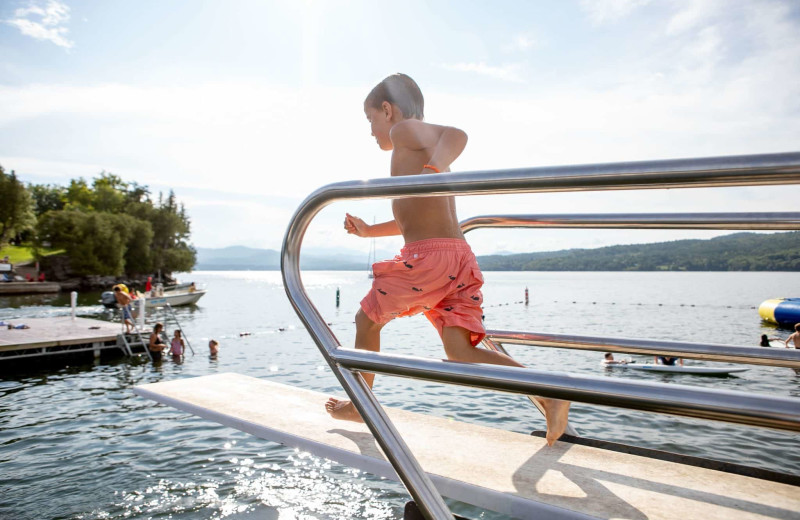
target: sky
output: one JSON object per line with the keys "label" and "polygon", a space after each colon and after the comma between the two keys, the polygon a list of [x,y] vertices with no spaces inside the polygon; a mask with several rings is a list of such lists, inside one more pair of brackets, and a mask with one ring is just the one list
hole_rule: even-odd
{"label": "sky", "polygon": [[[151,193],[173,189],[191,217],[193,245],[200,247],[246,246],[279,249],[289,220],[301,201],[314,190],[331,182],[388,177],[389,153],[378,150],[363,111],[363,98],[378,81],[394,72],[406,72],[418,82],[425,96],[426,121],[462,128],[470,136],[467,148],[451,167],[458,171],[800,151],[800,2],[773,0],[422,1],[322,0],[137,0],[1,0],[0,5],[0,165],[30,184],[66,184],[79,176],[90,180],[105,171],[150,187]],[[491,214],[746,211],[797,211],[800,186],[661,190],[459,197],[459,218]],[[720,231],[598,230],[476,230],[467,236],[477,254],[540,251],[717,236]],[[326,207],[310,225],[303,246],[369,251],[369,241],[345,234],[342,223],[345,211],[377,223],[392,218],[388,200],[339,202]],[[401,237],[380,238],[379,251],[399,248]]]}

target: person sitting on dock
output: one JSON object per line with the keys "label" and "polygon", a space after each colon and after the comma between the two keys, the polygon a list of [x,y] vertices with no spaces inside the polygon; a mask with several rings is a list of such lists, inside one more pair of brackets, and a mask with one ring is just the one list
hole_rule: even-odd
{"label": "person sitting on dock", "polygon": [[791,335],[785,340],[784,345],[787,348],[791,348],[789,344],[791,340],[794,344],[794,349],[800,349],[800,322],[794,325],[795,332]]}
{"label": "person sitting on dock", "polygon": [[130,304],[132,300],[131,296],[127,293],[123,291],[119,285],[115,285],[113,288],[115,298],[118,304],[122,309],[124,322],[126,329],[126,334],[131,334],[133,327],[132,314],[130,308]]}
{"label": "person sitting on dock", "polygon": [[159,322],[154,325],[153,331],[150,335],[148,347],[151,356],[154,362],[156,361],[160,361],[162,357],[162,353],[168,346],[161,340],[161,333],[164,327],[162,323]]}
{"label": "person sitting on dock", "polygon": [[676,366],[677,365],[684,366],[683,359],[678,357],[662,356],[654,356],[654,363],[663,365],[668,366]]}
{"label": "person sitting on dock", "polygon": [[[402,236],[406,244],[396,259],[373,264],[373,286],[361,303],[356,318],[355,348],[376,352],[380,351],[381,329],[393,318],[423,313],[439,333],[447,358],[454,361],[523,367],[520,363],[504,353],[476,347],[485,336],[481,309],[483,277],[475,257],[460,228],[453,196],[415,197],[395,199],[392,204],[394,219],[383,223],[370,225],[360,218],[347,214],[343,225],[347,232],[361,237]],[[467,140],[465,132],[452,127],[429,124],[423,121],[424,100],[418,85],[407,75],[395,74],[382,80],[367,96],[363,108],[378,146],[385,151],[392,151],[390,176],[399,176],[448,172],[451,164],[464,150]],[[551,446],[566,430],[570,402],[555,399],[535,397],[543,407],[547,425],[546,442]],[[335,419],[364,422],[352,402],[330,398],[325,405],[326,411]],[[374,373],[360,372],[370,388],[374,379]]]}

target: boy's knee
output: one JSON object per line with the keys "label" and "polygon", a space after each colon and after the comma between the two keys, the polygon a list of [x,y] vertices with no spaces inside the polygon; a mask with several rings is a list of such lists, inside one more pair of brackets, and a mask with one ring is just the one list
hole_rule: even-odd
{"label": "boy's knee", "polygon": [[364,309],[359,308],[355,318],[356,326],[358,330],[375,330],[379,331],[383,326],[382,324],[379,324],[370,319],[367,315],[363,310]]}
{"label": "boy's knee", "polygon": [[468,357],[470,352],[475,348],[469,340],[469,331],[460,327],[445,327],[442,333],[443,345],[448,359],[457,360]]}
{"label": "boy's knee", "polygon": [[460,342],[455,343],[446,343],[444,346],[445,353],[448,359],[456,361],[467,360],[472,359],[470,353],[476,348],[468,342],[464,343]]}

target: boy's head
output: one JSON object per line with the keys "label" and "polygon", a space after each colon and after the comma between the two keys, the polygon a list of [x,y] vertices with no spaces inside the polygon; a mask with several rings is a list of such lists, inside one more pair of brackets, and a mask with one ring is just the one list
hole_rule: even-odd
{"label": "boy's head", "polygon": [[405,74],[397,73],[387,77],[374,87],[365,100],[365,108],[381,109],[384,102],[391,104],[401,111],[402,119],[424,119],[424,100],[420,88],[412,78]]}
{"label": "boy's head", "polygon": [[604,356],[606,360],[609,360],[613,359],[613,354],[609,352],[607,354],[606,352]]}
{"label": "boy's head", "polygon": [[800,333],[800,323],[795,324],[795,328],[794,326],[796,332]]}
{"label": "boy's head", "polygon": [[381,149],[386,150],[392,149],[389,131],[394,124],[406,119],[424,120],[424,100],[420,88],[413,79],[404,74],[397,73],[387,77],[372,89],[364,101],[364,111],[371,124],[372,134],[376,138]]}

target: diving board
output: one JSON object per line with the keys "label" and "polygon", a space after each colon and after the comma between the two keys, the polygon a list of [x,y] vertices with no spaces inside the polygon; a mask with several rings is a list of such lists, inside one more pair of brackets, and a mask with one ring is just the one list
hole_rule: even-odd
{"label": "diving board", "polygon": [[[429,473],[438,490],[445,496],[520,518],[571,518],[674,519],[701,518],[708,520],[749,519],[800,519],[800,488],[787,484],[565,442],[548,447],[543,438],[396,409],[385,409],[422,467]],[[135,386],[136,394],[221,424],[387,478],[398,479],[365,424],[332,420],[323,408],[328,395],[238,374],[227,373]]]}

